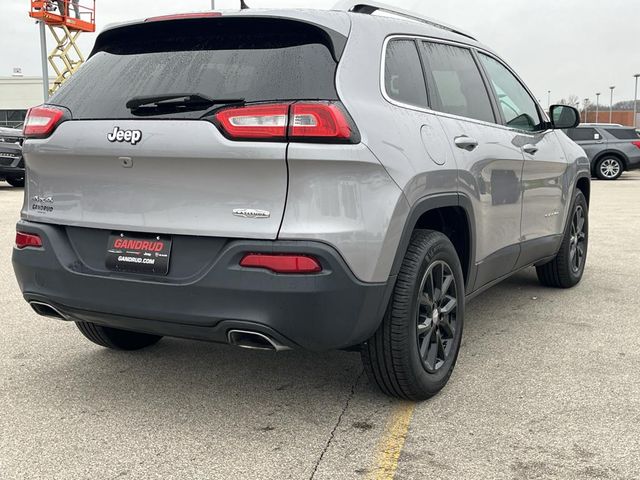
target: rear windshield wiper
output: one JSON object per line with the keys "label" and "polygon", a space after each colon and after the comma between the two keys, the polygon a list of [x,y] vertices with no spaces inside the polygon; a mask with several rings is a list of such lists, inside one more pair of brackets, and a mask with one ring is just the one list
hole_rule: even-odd
{"label": "rear windshield wiper", "polygon": [[174,94],[156,95],[140,96],[134,97],[127,101],[126,106],[132,113],[137,112],[180,111],[193,111],[204,110],[214,105],[223,105],[240,103],[244,103],[244,99],[214,99],[198,93],[188,93],[186,94]]}

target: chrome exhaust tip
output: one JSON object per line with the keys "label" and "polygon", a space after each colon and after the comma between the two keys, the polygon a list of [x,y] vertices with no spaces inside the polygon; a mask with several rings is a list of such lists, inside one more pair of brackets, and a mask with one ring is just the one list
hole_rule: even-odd
{"label": "chrome exhaust tip", "polygon": [[56,308],[46,303],[38,301],[31,301],[29,303],[32,308],[38,315],[59,320],[70,321],[71,319],[66,315],[61,312]]}
{"label": "chrome exhaust tip", "polygon": [[256,332],[240,330],[230,330],[227,335],[229,344],[242,348],[254,350],[262,350],[279,352],[282,351],[290,350],[290,348],[281,344],[275,340],[264,334]]}

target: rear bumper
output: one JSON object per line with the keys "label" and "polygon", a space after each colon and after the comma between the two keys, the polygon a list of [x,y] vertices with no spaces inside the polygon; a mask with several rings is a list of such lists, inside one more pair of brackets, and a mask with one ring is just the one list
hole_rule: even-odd
{"label": "rear bumper", "polygon": [[[358,281],[337,252],[330,246],[314,242],[228,240],[199,237],[175,237],[169,275],[163,278],[110,272],[103,267],[108,231],[74,228],[21,221],[18,225],[19,230],[40,235],[43,241],[43,249],[13,249],[13,264],[18,282],[26,300],[48,303],[71,319],[89,321],[106,326],[161,335],[220,342],[227,342],[227,331],[234,329],[255,331],[272,337],[285,346],[319,351],[346,348],[362,343],[375,332],[384,313],[386,302],[387,284],[371,284]],[[264,270],[248,269],[239,266],[240,259],[246,252],[269,253],[304,253],[314,255],[323,266],[323,273],[311,275],[277,275]]]}
{"label": "rear bumper", "polygon": [[627,166],[628,170],[635,170],[640,169],[640,155],[635,155],[637,156],[632,156],[628,157]]}
{"label": "rear bumper", "polygon": [[24,167],[23,167],[0,166],[0,178],[7,176],[18,176],[22,177],[25,175],[25,171]]}

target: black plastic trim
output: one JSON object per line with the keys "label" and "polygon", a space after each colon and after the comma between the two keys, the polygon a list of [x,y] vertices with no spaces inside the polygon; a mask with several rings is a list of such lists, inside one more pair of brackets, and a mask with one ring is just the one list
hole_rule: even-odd
{"label": "black plastic trim", "polygon": [[515,267],[517,269],[528,266],[535,262],[539,262],[542,258],[555,257],[561,246],[563,235],[555,235],[547,236],[526,241],[521,244],[521,251]]}
{"label": "black plastic trim", "polygon": [[[101,269],[84,253],[80,256],[63,226],[22,221],[17,225],[20,231],[38,234],[43,240],[43,249],[13,250],[13,266],[23,295],[27,301],[38,301],[52,305],[68,315],[109,326],[156,334],[227,342],[224,325],[243,330],[254,330],[274,337],[284,344],[316,351],[350,348],[369,339],[380,325],[386,306],[383,300],[387,283],[367,283],[359,281],[336,250],[326,244],[308,241],[267,241],[224,239],[224,247],[212,254],[212,259],[202,258],[203,269],[190,275],[172,276],[171,271],[185,271],[175,264],[182,261],[191,264],[203,255],[195,251],[196,259],[188,258],[190,249],[183,249],[180,255],[172,254],[170,273],[165,277],[111,272]],[[320,261],[324,271],[311,275],[278,275],[265,270],[244,268],[239,265],[241,259],[247,252],[264,253],[302,253],[311,255]]]}
{"label": "black plastic trim", "polygon": [[412,206],[404,227],[400,242],[392,268],[392,275],[396,276],[400,270],[402,263],[410,242],[412,234],[420,218],[425,214],[436,209],[448,207],[461,207],[466,213],[470,236],[469,243],[469,263],[467,267],[468,274],[466,284],[467,289],[472,286],[476,271],[475,258],[475,240],[476,236],[475,227],[475,219],[471,202],[465,195],[458,193],[443,193],[425,197],[419,200]]}
{"label": "black plastic trim", "polygon": [[477,265],[477,275],[474,286],[474,291],[483,287],[497,278],[501,278],[510,273],[516,268],[516,263],[521,253],[521,244],[516,244],[505,247],[490,255]]}

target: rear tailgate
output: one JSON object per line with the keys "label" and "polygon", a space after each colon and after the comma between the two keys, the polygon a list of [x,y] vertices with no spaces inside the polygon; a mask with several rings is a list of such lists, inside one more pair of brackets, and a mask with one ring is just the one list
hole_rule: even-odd
{"label": "rear tailgate", "polygon": [[[283,213],[287,187],[286,144],[235,142],[226,139],[211,122],[199,121],[127,120],[123,121],[71,121],[62,123],[51,138],[43,140],[31,140],[24,146],[29,168],[24,217],[28,220],[69,225],[145,232],[272,239],[276,237]],[[135,145],[124,142],[109,143],[106,136],[116,128],[141,132],[141,141]],[[268,218],[250,220],[233,215],[234,209],[258,209],[271,213]]]}
{"label": "rear tailgate", "polygon": [[[243,100],[248,104],[279,101],[336,100],[335,74],[338,63],[335,43],[341,36],[316,25],[289,19],[261,17],[223,17],[170,20],[130,25],[110,30],[99,36],[91,59],[52,98],[48,104],[65,108],[69,115],[48,138],[26,140],[24,151],[29,171],[23,217],[33,221],[127,231],[230,237],[276,239],[283,215],[287,191],[286,141],[231,141],[213,124],[213,114],[232,100]],[[133,98],[178,94],[197,94],[217,101],[212,106],[130,109],[126,105]]]}

